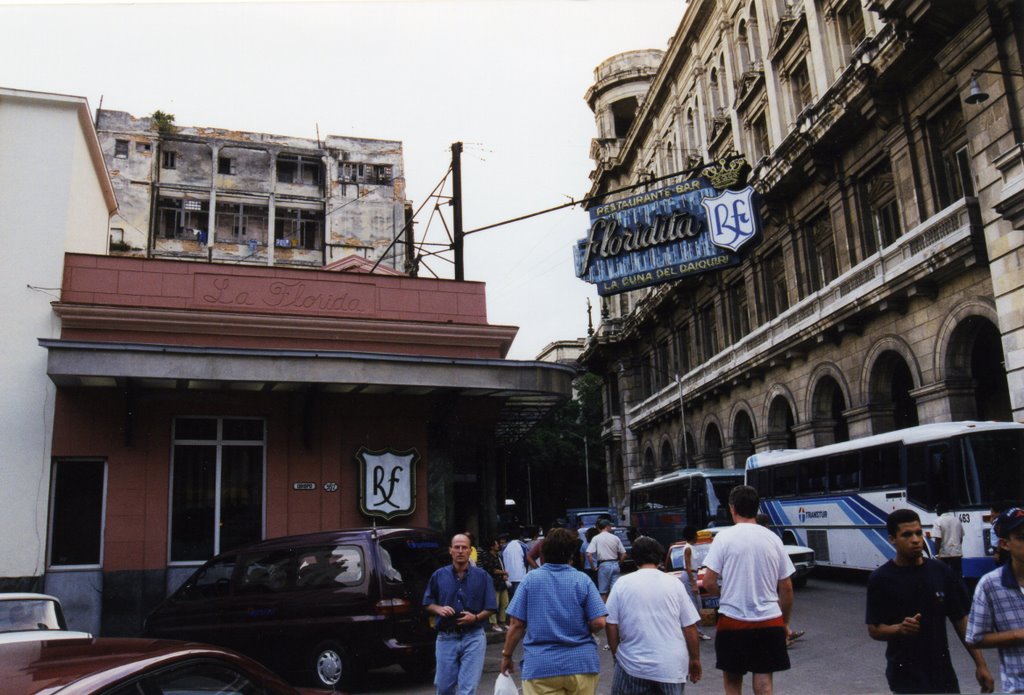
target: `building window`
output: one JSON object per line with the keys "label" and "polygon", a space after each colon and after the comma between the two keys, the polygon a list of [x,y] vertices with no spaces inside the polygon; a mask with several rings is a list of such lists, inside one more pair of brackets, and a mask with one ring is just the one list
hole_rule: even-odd
{"label": "building window", "polygon": [[129,141],[119,139],[115,141],[115,150],[114,154],[115,158],[122,158],[127,159],[129,155]]}
{"label": "building window", "polygon": [[236,243],[248,243],[252,240],[259,244],[265,244],[268,226],[268,208],[264,206],[246,204],[224,203],[218,203],[215,217],[216,229],[215,239],[219,242]]}
{"label": "building window", "polygon": [[392,165],[375,165],[374,167],[375,183],[382,184],[390,184],[392,181]]}
{"label": "building window", "polygon": [[731,336],[733,342],[737,342],[749,333],[750,329],[749,315],[747,303],[746,282],[742,277],[728,287],[728,307]]}
{"label": "building window", "polygon": [[261,540],[263,520],[265,437],[263,419],[180,417],[174,421],[172,475],[171,479],[170,562],[202,562],[224,550]]}
{"label": "building window", "polygon": [[866,205],[868,218],[864,236],[865,255],[871,255],[880,248],[884,248],[894,243],[903,234],[900,219],[893,174],[890,163],[886,163],[872,172],[862,183],[862,192]]}
{"label": "building window", "polygon": [[617,416],[621,414],[620,395],[619,391],[618,378],[617,374],[612,373],[607,375],[606,380],[607,391],[606,395],[608,402],[608,413],[612,416]]}
{"label": "building window", "polygon": [[664,339],[657,344],[655,356],[655,370],[654,381],[656,390],[663,388],[668,384],[670,376],[670,351],[668,339]]}
{"label": "building window", "polygon": [[350,183],[356,183],[390,185],[393,181],[393,165],[376,165],[346,161],[339,164],[339,181]]}
{"label": "building window", "polygon": [[754,120],[751,126],[751,161],[755,162],[770,153],[770,146],[768,137],[767,118],[767,114],[763,114]]}
{"label": "building window", "polygon": [[769,320],[773,319],[789,308],[788,289],[784,259],[782,249],[778,248],[765,258],[763,273],[765,289],[765,306]]}
{"label": "building window", "polygon": [[792,96],[794,107],[794,120],[812,101],[812,96],[811,85],[806,60],[801,60],[794,68],[790,76],[792,87]]}
{"label": "building window", "polygon": [[836,14],[842,52],[844,61],[849,62],[856,48],[866,36],[863,11],[859,0],[851,0],[837,10]]}
{"label": "building window", "polygon": [[157,234],[159,238],[168,239],[193,239],[205,242],[209,219],[209,201],[190,198],[158,198],[158,209]]}
{"label": "building window", "polygon": [[277,208],[275,216],[275,245],[279,247],[317,250],[321,248],[324,235],[324,216],[322,211],[291,208]]}
{"label": "building window", "polygon": [[831,282],[837,277],[837,263],[833,228],[826,212],[816,217],[806,229],[804,241],[808,271],[807,275],[808,291],[813,292],[817,291]]}
{"label": "building window", "polygon": [[102,535],[104,523],[106,466],[103,460],[62,460],[54,463],[51,484],[51,512],[49,546],[49,563],[50,567],[89,566],[100,566],[102,562]]}
{"label": "building window", "polygon": [[934,167],[939,208],[944,208],[965,197],[975,195],[969,153],[967,147],[967,138],[963,115],[958,101],[954,101],[933,119],[929,124],[929,136],[932,142],[933,157],[936,163]]}
{"label": "building window", "polygon": [[278,182],[303,185],[319,185],[322,180],[322,164],[319,158],[307,156],[293,155],[280,155],[277,159],[276,169]]}
{"label": "building window", "polygon": [[171,150],[165,150],[162,153],[161,161],[162,160],[162,169],[176,169],[176,152]]}
{"label": "building window", "polygon": [[218,156],[218,174],[227,175],[232,175],[236,174],[234,161],[232,158],[224,156]]}
{"label": "building window", "polygon": [[701,352],[702,362],[708,361],[720,350],[719,339],[719,332],[715,314],[715,307],[713,302],[709,302],[700,309],[699,314],[702,354]]}
{"label": "building window", "polygon": [[145,142],[136,142],[136,152],[141,153],[150,153],[152,148],[151,143]]}
{"label": "building window", "polygon": [[680,375],[685,374],[691,370],[693,366],[691,347],[691,335],[689,323],[683,323],[677,329],[677,347],[676,370]]}

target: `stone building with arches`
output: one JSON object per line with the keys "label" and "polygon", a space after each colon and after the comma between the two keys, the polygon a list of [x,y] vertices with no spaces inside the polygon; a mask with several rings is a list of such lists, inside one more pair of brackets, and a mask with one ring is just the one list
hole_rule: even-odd
{"label": "stone building with arches", "polygon": [[[586,97],[597,124],[589,195],[603,202],[682,181],[681,171],[741,153],[752,167],[749,180],[759,194],[763,239],[736,266],[602,298],[600,325],[588,342],[580,361],[606,381],[603,439],[607,450],[610,499],[623,509],[630,485],[679,468],[742,468],[748,455],[771,449],[823,445],[922,423],[966,419],[1020,420],[1024,418],[1024,99],[1024,12],[1011,0],[976,0],[954,3],[902,0],[692,0],[665,50],[624,52],[601,63]],[[648,182],[649,187],[611,193]]]}

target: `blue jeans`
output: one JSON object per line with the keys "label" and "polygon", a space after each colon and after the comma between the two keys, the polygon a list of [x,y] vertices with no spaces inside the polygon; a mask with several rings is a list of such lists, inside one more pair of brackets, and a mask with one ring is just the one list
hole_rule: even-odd
{"label": "blue jeans", "polygon": [[434,682],[437,695],[475,695],[483,670],[486,645],[486,639],[483,629],[476,629],[466,632],[438,633],[435,650],[436,658],[436,673]]}

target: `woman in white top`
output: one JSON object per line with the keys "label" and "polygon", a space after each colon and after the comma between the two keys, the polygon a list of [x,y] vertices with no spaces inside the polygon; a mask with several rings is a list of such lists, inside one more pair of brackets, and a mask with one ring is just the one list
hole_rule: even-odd
{"label": "woman in white top", "polygon": [[[696,540],[696,530],[691,526],[686,526],[683,530],[683,539],[685,543],[683,552],[684,556],[684,572],[679,576],[699,616],[702,604],[697,583],[697,568],[692,568],[692,561],[693,549],[691,544]],[[699,640],[709,640],[712,638],[704,632],[700,622],[697,623]]]}

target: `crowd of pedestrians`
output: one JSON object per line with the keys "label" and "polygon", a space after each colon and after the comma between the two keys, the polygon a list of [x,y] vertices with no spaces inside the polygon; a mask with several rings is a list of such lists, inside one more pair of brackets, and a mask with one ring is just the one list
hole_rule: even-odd
{"label": "crowd of pedestrians", "polygon": [[[523,644],[518,666],[524,695],[592,695],[597,691],[602,631],[614,661],[612,695],[682,695],[686,681],[696,683],[704,676],[699,645],[703,635],[691,544],[696,538],[693,528],[684,529],[684,569],[679,579],[658,569],[666,550],[654,539],[641,536],[633,541],[631,557],[639,569],[622,577],[618,567],[626,553],[607,518],[599,520],[596,529],[552,529],[545,538],[531,543],[501,536],[482,546],[471,561],[472,543],[467,533],[454,535],[449,548],[452,564],[435,571],[422,598],[438,632],[435,686],[439,695],[469,695],[477,692],[483,668],[487,629],[504,633],[500,672],[510,675],[517,671],[516,649]],[[946,637],[947,620],[975,665],[975,678],[982,693],[994,692],[995,682],[982,651],[996,648],[1000,667],[1000,692],[1024,692],[1024,508],[1010,507],[993,516],[992,534],[1001,565],[981,578],[971,599],[960,576],[962,527],[956,517],[943,510],[932,530],[939,560],[925,557],[925,529],[915,511],[900,508],[888,515],[886,531],[895,556],[869,575],[865,619],[869,637],[886,643],[886,678],[892,693],[960,693]],[[729,509],[734,525],[719,531],[704,561],[704,589],[720,596],[715,635],[715,668],[721,671],[726,695],[739,695],[747,672],[755,695],[772,695],[774,673],[789,669],[794,568],[778,535],[758,521],[759,500],[755,489],[741,484],[729,493]]]}

